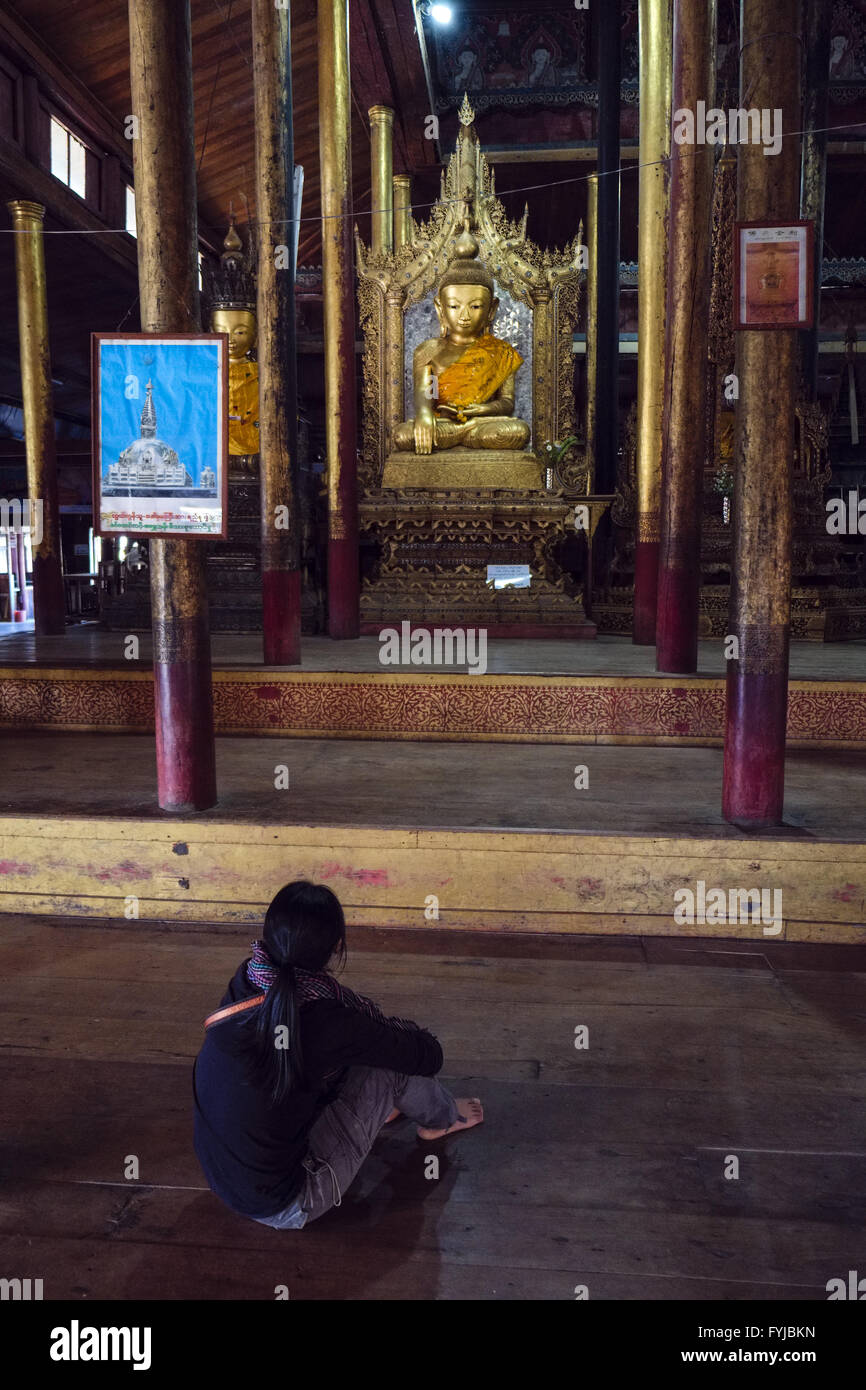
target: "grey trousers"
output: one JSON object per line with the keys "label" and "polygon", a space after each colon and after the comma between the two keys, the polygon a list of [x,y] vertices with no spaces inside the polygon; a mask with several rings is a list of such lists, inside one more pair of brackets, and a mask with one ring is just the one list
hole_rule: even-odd
{"label": "grey trousers", "polygon": [[392,1110],[396,1108],[416,1124],[430,1129],[445,1129],[457,1121],[458,1111],[454,1097],[433,1077],[409,1076],[385,1069],[358,1066],[350,1068],[337,1098],[323,1110],[310,1130],[308,1154],[304,1161],[306,1176],[304,1185],[288,1207],[274,1216],[252,1219],[277,1229],[299,1229],[341,1203],[342,1197],[357,1174]]}

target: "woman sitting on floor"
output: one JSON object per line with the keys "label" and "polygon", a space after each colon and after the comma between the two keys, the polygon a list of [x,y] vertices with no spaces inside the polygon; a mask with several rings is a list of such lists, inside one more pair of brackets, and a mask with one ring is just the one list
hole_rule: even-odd
{"label": "woman sitting on floor", "polygon": [[454,1098],[434,1077],[444,1063],[438,1039],[411,1021],[384,1017],[373,1002],[340,985],[326,967],[335,955],[346,961],[345,922],[340,902],[328,888],[300,880],[281,889],[267,911],[263,936],[233,976],[219,1009],[205,1021],[206,1037],[194,1067],[195,1151],[211,1189],[231,1210],[277,1229],[299,1229],[340,1203],[385,1123],[402,1113],[418,1124],[418,1136],[427,1141],[478,1124],[484,1117],[478,1098]]}

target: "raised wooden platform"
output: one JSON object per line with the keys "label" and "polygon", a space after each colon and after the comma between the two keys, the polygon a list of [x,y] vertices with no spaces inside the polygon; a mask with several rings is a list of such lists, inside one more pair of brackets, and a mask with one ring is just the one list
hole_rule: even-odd
{"label": "raised wooden platform", "polygon": [[[866,943],[866,843],[821,843],[799,838],[678,838],[555,833],[411,830],[346,825],[291,826],[196,819],[4,816],[0,820],[0,911],[84,918],[259,926],[271,897],[288,879],[307,878],[335,889],[353,926],[518,933],[743,937],[742,939]],[[720,889],[781,888],[782,919],[770,932],[758,922],[679,925],[674,916],[676,889],[694,888],[698,880]]]}
{"label": "raised wooden platform", "polygon": [[[463,741],[720,745],[724,734],[725,670],[722,642],[701,643],[699,675],[682,677],[655,674],[655,652],[619,638],[600,638],[594,643],[490,640],[485,674],[468,673],[465,668],[425,670],[380,665],[380,644],[373,636],[339,644],[326,638],[305,639],[301,669],[262,668],[257,638],[221,636],[213,639],[215,716],[218,733],[316,738]],[[83,627],[51,640],[21,634],[0,640],[0,726],[17,729],[49,728],[99,732],[150,732],[154,726],[149,634],[136,634],[138,658],[124,660],[126,636]],[[803,642],[792,646],[788,733],[790,746],[866,748],[866,643],[850,643],[831,650]]]}

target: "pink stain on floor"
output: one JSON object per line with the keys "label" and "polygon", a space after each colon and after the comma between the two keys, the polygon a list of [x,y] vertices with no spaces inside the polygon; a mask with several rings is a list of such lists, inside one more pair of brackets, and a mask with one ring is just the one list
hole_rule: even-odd
{"label": "pink stain on floor", "polygon": [[859,892],[857,885],[850,884],[846,884],[843,889],[834,890],[832,894],[832,898],[837,901],[848,903],[854,900],[855,895]]}
{"label": "pink stain on floor", "polygon": [[386,870],[355,869],[350,866],[345,866],[331,862],[321,866],[320,875],[322,879],[341,878],[354,882],[372,886],[388,886],[389,882]]}
{"label": "pink stain on floor", "polygon": [[35,871],[33,866],[18,861],[8,860],[0,860],[0,875],[9,875],[13,874],[29,876]]}
{"label": "pink stain on floor", "polygon": [[577,891],[580,898],[600,896],[604,890],[604,881],[600,879],[589,877],[583,877],[577,880]]}
{"label": "pink stain on floor", "polygon": [[122,882],[132,879],[148,879],[152,877],[152,872],[149,868],[136,864],[128,859],[110,868],[97,871],[91,864],[86,867],[85,872],[90,872],[98,881],[117,882]]}

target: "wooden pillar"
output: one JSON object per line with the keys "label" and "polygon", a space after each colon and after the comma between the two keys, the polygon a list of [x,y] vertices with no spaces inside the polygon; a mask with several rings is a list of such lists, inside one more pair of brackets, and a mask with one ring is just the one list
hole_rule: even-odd
{"label": "wooden pillar", "polygon": [[393,134],[394,112],[388,107],[377,105],[370,108],[368,113],[371,129],[372,217],[371,249],[374,255],[393,251],[394,239],[393,182]]}
{"label": "wooden pillar", "polygon": [[[756,826],[780,823],[783,811],[792,542],[792,473],[797,372],[797,333],[793,329],[738,331],[736,364],[739,392],[735,437],[736,477],[733,510],[734,535],[729,630],[738,642],[738,658],[728,663],[722,814],[729,820]],[[798,214],[801,49],[799,0],[741,0],[741,106],[781,111],[782,144],[779,153],[768,157],[760,143],[740,145],[738,161],[738,219],[795,221]]]}
{"label": "wooden pillar", "polygon": [[394,239],[394,246],[396,250],[409,243],[411,236],[410,220],[411,216],[411,176],[407,174],[398,174],[393,176]]}
{"label": "wooden pillar", "polygon": [[295,428],[297,409],[294,303],[293,153],[290,8],[277,8],[271,0],[252,0],[252,18],[257,234],[257,326],[258,332],[263,642],[263,661],[270,666],[298,664],[301,659],[300,519]]}
{"label": "wooden pillar", "polygon": [[[708,325],[711,273],[711,236],[714,148],[709,145],[684,144],[672,146],[666,310],[666,362],[663,425],[663,464],[657,636],[657,669],[664,672],[695,673],[697,666],[702,485],[705,456]],[[712,107],[715,84],[716,1],[674,0],[672,110],[696,112],[698,100]]]}
{"label": "wooden pillar", "polygon": [[[19,343],[33,570],[33,603],[36,635],[57,635],[65,632],[65,602],[61,555],[54,420],[49,345],[45,265],[42,227],[45,210],[39,203],[18,200],[6,204],[13,217],[18,306]],[[41,540],[36,543],[41,512]]]}
{"label": "wooden pillar", "polygon": [[588,490],[591,494],[596,491],[597,445],[597,417],[598,309],[597,280],[598,264],[598,174],[591,174],[587,180],[587,203],[588,247],[586,293],[586,463],[589,479]]}
{"label": "wooden pillar", "polygon": [[348,0],[318,0],[319,113],[323,258],[326,442],[329,515],[328,574],[328,632],[335,639],[356,638],[360,632],[357,491],[357,417],[355,343],[355,295],[353,254],[351,176],[351,98],[349,69]]}
{"label": "wooden pillar", "polygon": [[638,312],[637,457],[637,523],[635,545],[634,643],[651,645],[655,642],[660,530],[663,395],[664,387],[667,224],[671,114],[672,50],[671,0],[639,0],[639,141]]}
{"label": "wooden pillar", "polygon": [[25,539],[23,530],[16,533],[15,540],[16,574],[18,589],[18,611],[27,611],[27,581]]}
{"label": "wooden pillar", "polygon": [[596,360],[597,364],[595,416],[596,450],[595,488],[602,493],[613,492],[616,486],[619,402],[618,392],[619,358],[620,154],[621,0],[605,0],[598,10],[598,66],[599,76],[597,233],[596,242],[597,272],[594,286],[597,298],[596,323]]}
{"label": "wooden pillar", "polygon": [[[189,0],[129,0],[131,106],[138,121],[139,137],[131,141],[134,165],[141,324],[144,332],[183,333],[200,332],[197,251],[197,225]],[[159,805],[165,809],[206,809],[216,802],[215,752],[204,543],[197,539],[151,539],[150,556],[158,789]]]}
{"label": "wooden pillar", "polygon": [[822,270],[828,112],[828,94],[832,0],[805,0],[803,20],[804,81],[803,88],[803,132],[800,193],[800,218],[814,221],[813,300],[815,313],[813,326],[801,333],[801,372],[806,390],[812,399],[817,399],[820,331],[820,293]]}

